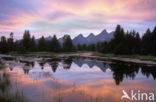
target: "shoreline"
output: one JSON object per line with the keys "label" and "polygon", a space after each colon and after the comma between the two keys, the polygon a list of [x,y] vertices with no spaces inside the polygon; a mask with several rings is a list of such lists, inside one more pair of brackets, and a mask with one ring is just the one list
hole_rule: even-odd
{"label": "shoreline", "polygon": [[94,59],[100,60],[109,64],[114,61],[118,61],[130,63],[143,64],[147,65],[148,66],[156,66],[156,60],[155,62],[156,57],[152,56],[148,57],[150,56],[144,56],[138,55],[133,57],[135,58],[131,58],[134,56],[132,55],[133,56],[129,55],[123,56],[124,55],[119,55],[105,54],[94,52],[74,52],[68,53],[70,52],[66,53],[58,53],[42,52],[32,52],[34,53],[20,54],[0,54],[0,58],[3,57],[11,57],[22,56],[31,57],[29,56],[34,57],[54,57],[58,58],[67,57],[80,57]]}

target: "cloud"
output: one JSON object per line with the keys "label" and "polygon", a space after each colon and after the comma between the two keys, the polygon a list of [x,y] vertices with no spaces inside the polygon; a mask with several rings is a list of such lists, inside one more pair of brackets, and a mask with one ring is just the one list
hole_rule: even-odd
{"label": "cloud", "polygon": [[[77,31],[78,33],[82,31],[82,32],[86,33],[92,30],[96,32],[101,29],[105,27],[110,30],[113,30],[115,25],[118,24],[123,24],[129,25],[129,28],[133,28],[132,25],[142,25],[141,28],[146,28],[147,26],[143,23],[147,22],[149,27],[153,28],[154,24],[156,21],[156,1],[154,0],[24,0],[26,1],[20,0],[0,0],[0,32],[11,32],[11,31],[20,33],[21,32],[25,30],[23,29],[29,29],[36,33],[36,32],[41,33],[39,32],[52,33],[60,33],[60,31],[65,32],[74,33],[74,35]],[[141,32],[143,30],[141,29],[137,29]],[[127,27],[126,25],[125,28]]]}

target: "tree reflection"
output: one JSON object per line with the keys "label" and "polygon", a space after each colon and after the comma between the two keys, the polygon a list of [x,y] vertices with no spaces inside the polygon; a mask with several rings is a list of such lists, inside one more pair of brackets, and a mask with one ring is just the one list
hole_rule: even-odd
{"label": "tree reflection", "polygon": [[20,59],[20,63],[24,63],[23,69],[24,73],[25,74],[29,74],[29,70],[34,67],[34,62],[25,61],[21,61]]}
{"label": "tree reflection", "polygon": [[119,63],[121,62],[114,64],[109,65],[111,66],[111,69],[113,73],[113,77],[116,83],[116,85],[118,85],[122,82],[124,78],[131,78],[133,80],[137,74],[139,70],[139,65],[127,63]]}
{"label": "tree reflection", "polygon": [[73,58],[69,57],[70,58],[65,58],[63,63],[64,63],[63,67],[65,68],[63,69],[70,69],[71,65],[73,61]]}
{"label": "tree reflection", "polygon": [[44,70],[44,66],[46,62],[40,62],[39,64],[42,70],[43,68]]}
{"label": "tree reflection", "polygon": [[24,74],[29,74],[29,69],[24,69],[23,67]]}
{"label": "tree reflection", "polygon": [[154,66],[142,66],[141,69],[142,74],[146,76],[148,79],[151,74],[153,78],[155,81],[156,79],[156,67]]}
{"label": "tree reflection", "polygon": [[51,68],[53,72],[56,72],[58,65],[58,61],[54,61],[50,64],[51,66]]}

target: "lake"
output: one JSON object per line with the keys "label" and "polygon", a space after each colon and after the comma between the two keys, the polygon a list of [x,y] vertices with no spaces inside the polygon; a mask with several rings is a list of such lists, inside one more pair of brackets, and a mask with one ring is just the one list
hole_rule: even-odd
{"label": "lake", "polygon": [[[56,58],[40,57],[29,57],[17,56],[15,57],[3,57],[1,61],[5,64],[5,68],[0,70],[1,78],[1,82],[7,79],[9,83],[5,84],[6,88],[2,87],[0,93],[5,93],[5,90],[9,89],[9,93],[13,94],[18,92],[24,99],[30,102],[109,102],[130,101],[127,99],[120,100],[123,94],[123,90],[129,94],[132,90],[137,93],[143,93],[141,92],[152,93],[156,94],[156,66],[151,66],[139,64],[129,63],[124,63],[119,61],[115,61],[110,63],[106,63],[105,61],[93,59],[78,57],[64,57],[60,58],[54,57]],[[5,78],[6,75],[8,75],[8,78]]]}

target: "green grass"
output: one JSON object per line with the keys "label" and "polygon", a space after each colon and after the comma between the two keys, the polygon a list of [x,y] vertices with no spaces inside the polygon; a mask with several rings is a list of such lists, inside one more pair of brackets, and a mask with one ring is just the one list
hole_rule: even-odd
{"label": "green grass", "polygon": [[114,57],[125,58],[137,59],[149,61],[155,61],[156,63],[156,56],[152,56],[146,55],[147,56],[143,55],[120,55],[110,54],[112,53],[108,54],[105,54],[97,52],[82,51],[79,51],[75,52],[60,52],[56,53],[52,52],[28,52],[24,54],[19,54],[15,52],[14,53],[10,53],[10,54],[15,55],[28,55],[32,56],[30,55],[35,56],[56,56],[62,54],[74,54],[89,53],[87,52],[92,53],[93,57],[94,56],[107,57],[105,58],[110,59]]}
{"label": "green grass", "polygon": [[109,54],[105,54],[97,52],[93,52],[92,55],[95,56],[99,56],[104,57],[111,58],[115,57],[124,58],[137,59],[147,61],[155,61],[156,63],[156,56],[152,56],[146,55],[148,56],[142,55],[121,55]]}
{"label": "green grass", "polygon": [[81,53],[85,53],[88,51],[84,51],[70,52],[50,52],[46,51],[44,52],[27,52],[23,54],[22,54],[15,52],[8,53],[11,55],[26,55],[39,56],[56,56],[62,54],[74,54]]}
{"label": "green grass", "polygon": [[0,70],[6,67],[4,65],[2,62],[0,58]]}

